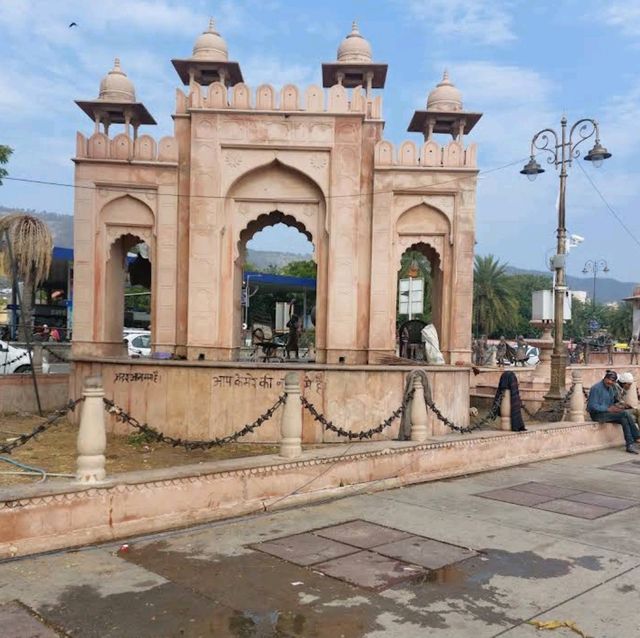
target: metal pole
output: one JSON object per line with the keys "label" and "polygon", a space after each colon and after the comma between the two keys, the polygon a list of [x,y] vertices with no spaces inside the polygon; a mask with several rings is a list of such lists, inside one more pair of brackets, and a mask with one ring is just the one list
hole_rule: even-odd
{"label": "metal pole", "polygon": [[593,293],[592,302],[593,310],[595,313],[596,303],[596,280],[598,267],[597,260],[595,260],[594,263],[593,269],[594,273],[593,284]]}
{"label": "metal pole", "polygon": [[567,176],[566,163],[571,160],[567,156],[567,147],[566,132],[567,120],[564,116],[561,121],[561,159],[560,184],[558,214],[557,243],[557,252],[555,266],[554,325],[554,345],[551,357],[551,375],[549,391],[547,395],[548,399],[560,399],[564,397],[565,390],[566,360],[563,341],[564,304],[564,296],[566,291],[565,268],[566,240],[566,219],[565,214],[566,192],[566,180]]}

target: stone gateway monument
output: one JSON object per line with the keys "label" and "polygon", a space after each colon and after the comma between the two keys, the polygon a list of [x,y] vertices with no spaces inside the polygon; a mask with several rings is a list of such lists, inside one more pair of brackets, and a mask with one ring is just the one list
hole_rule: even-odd
{"label": "stone gateway monument", "polygon": [[[471,325],[477,167],[475,144],[465,145],[465,138],[482,115],[464,110],[461,93],[446,74],[429,94],[425,108],[416,111],[407,128],[417,137],[397,145],[383,139],[382,97],[388,65],[374,61],[371,47],[355,25],[339,46],[336,60],[322,65],[323,87],[286,85],[277,90],[268,83],[252,88],[244,83],[240,63],[230,60],[227,45],[212,20],[206,31],[197,37],[191,56],[171,60],[185,89],[177,89],[173,136],[157,140],[140,129],[156,123],[137,95],[119,60],[101,82],[97,99],[76,102],[95,124],[92,136],[78,133],[75,158],[74,289],[73,356],[80,362],[120,361],[128,370],[137,364],[125,359],[122,341],[126,255],[133,245],[147,243],[151,265],[151,350],[186,358],[187,362],[235,362],[239,359],[242,331],[241,293],[246,244],[256,232],[280,222],[296,228],[312,241],[317,268],[316,365],[374,366],[396,353],[397,275],[402,255],[408,250],[422,251],[431,265],[433,320],[446,366],[466,376],[457,401],[462,419],[468,406],[468,366],[471,362]],[[163,361],[156,361],[154,371],[162,370]]]}

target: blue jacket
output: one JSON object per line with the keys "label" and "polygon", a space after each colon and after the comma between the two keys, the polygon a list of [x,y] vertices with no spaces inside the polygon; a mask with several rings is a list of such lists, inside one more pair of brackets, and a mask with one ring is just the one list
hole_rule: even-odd
{"label": "blue jacket", "polygon": [[615,403],[616,399],[615,392],[613,386],[609,388],[604,384],[603,380],[593,385],[590,390],[587,405],[587,409],[590,413],[595,412],[607,412],[611,406]]}

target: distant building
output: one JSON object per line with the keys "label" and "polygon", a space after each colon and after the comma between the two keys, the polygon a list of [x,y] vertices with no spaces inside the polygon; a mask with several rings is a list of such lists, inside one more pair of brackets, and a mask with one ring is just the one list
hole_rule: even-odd
{"label": "distant building", "polygon": [[574,290],[570,292],[573,299],[582,303],[586,303],[588,298],[588,295],[586,291],[578,290]]}

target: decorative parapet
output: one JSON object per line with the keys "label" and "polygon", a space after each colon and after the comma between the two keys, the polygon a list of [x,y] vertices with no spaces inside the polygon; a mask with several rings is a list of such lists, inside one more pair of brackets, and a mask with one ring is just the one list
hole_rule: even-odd
{"label": "decorative parapet", "polygon": [[404,141],[396,151],[395,146],[390,141],[382,140],[375,145],[375,167],[391,166],[396,167],[420,167],[477,168],[477,144],[471,144],[465,149],[461,143],[454,140],[443,146],[433,140],[423,143],[420,152],[413,141]]}
{"label": "decorative parapet", "polygon": [[322,113],[362,113],[368,119],[382,119],[382,96],[367,97],[362,87],[355,87],[350,93],[343,85],[334,85],[328,91],[326,97],[324,90],[316,85],[311,85],[303,91],[293,84],[284,85],[279,93],[272,85],[266,84],[260,85],[253,91],[245,83],[238,83],[229,89],[217,81],[206,87],[193,82],[187,96],[178,88],[176,99],[176,113],[186,113],[190,109],[228,109],[266,111]]}
{"label": "decorative parapet", "polygon": [[161,138],[158,142],[149,135],[142,135],[134,139],[125,133],[121,133],[110,139],[106,134],[98,132],[87,138],[82,133],[77,133],[76,142],[76,159],[91,159],[156,162],[169,162],[174,163],[178,161],[178,148],[177,141],[174,137],[168,136]]}

